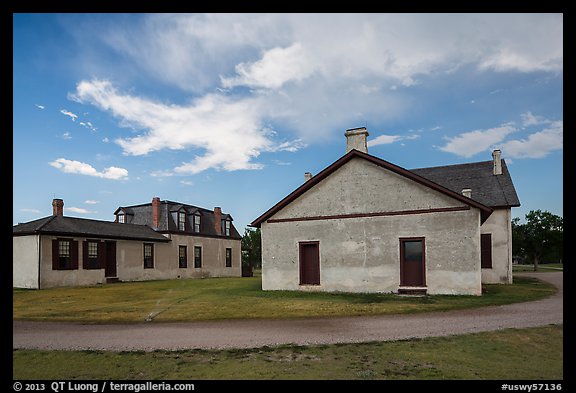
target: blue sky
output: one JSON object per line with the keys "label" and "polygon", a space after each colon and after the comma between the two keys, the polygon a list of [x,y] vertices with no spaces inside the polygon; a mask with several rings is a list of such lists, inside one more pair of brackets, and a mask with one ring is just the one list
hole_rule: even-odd
{"label": "blue sky", "polygon": [[369,130],[369,153],[408,169],[490,160],[493,148],[502,149],[522,205],[511,212],[522,219],[529,210],[541,209],[563,216],[563,15],[557,14],[61,14],[15,14],[13,28],[13,224],[50,215],[53,197],[65,199],[65,215],[110,220],[118,206],[147,203],[155,196],[208,208],[219,206],[233,217],[239,231],[302,183],[304,172],[318,173],[345,153],[345,129],[364,126]]}

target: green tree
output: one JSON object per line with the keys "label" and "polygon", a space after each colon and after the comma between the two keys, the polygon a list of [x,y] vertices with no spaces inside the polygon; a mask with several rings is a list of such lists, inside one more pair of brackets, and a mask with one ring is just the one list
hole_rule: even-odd
{"label": "green tree", "polygon": [[247,266],[251,266],[253,268],[261,268],[261,233],[259,228],[253,229],[246,228],[243,236],[241,241],[242,253],[242,261],[243,265]]}
{"label": "green tree", "polygon": [[533,210],[525,215],[526,222],[523,225],[518,218],[512,219],[513,241],[513,253],[524,256],[533,261],[534,267],[534,271],[538,271],[538,264],[543,261],[543,258],[562,261],[563,233],[563,218],[555,215],[547,211]]}

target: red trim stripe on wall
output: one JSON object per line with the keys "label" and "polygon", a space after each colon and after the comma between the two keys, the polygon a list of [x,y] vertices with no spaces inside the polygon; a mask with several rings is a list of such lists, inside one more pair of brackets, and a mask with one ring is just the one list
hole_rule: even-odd
{"label": "red trim stripe on wall", "polygon": [[267,223],[278,223],[287,222],[306,221],[329,220],[336,219],[359,218],[374,217],[389,216],[408,215],[434,213],[450,212],[470,210],[470,206],[460,206],[456,207],[436,208],[409,210],[385,212],[361,213],[357,213],[337,215],[315,216],[278,219],[271,219],[267,220]]}

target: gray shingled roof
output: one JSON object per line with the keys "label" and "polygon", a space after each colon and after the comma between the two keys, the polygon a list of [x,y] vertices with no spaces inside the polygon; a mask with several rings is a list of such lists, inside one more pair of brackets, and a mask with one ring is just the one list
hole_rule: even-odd
{"label": "gray shingled roof", "polygon": [[485,205],[493,208],[498,207],[519,207],[520,203],[509,172],[504,160],[502,159],[502,175],[493,175],[493,161],[487,161],[463,164],[413,169],[409,171],[428,179],[457,193],[461,193],[462,189],[469,188],[472,190],[472,199]]}
{"label": "gray shingled roof", "polygon": [[[158,231],[163,232],[167,232],[182,233],[178,229],[177,223],[171,213],[175,213],[183,210],[189,215],[196,213],[200,213],[201,217],[201,223],[200,234],[214,236],[218,236],[215,229],[214,220],[214,211],[195,206],[171,201],[165,200],[160,203],[159,214],[160,212]],[[125,212],[130,211],[133,216],[127,217],[127,223],[146,225],[152,227],[152,203],[146,204],[136,205],[123,207],[119,207],[116,211],[124,210]],[[231,222],[230,237],[238,239],[242,237]],[[222,212],[222,219],[226,219],[233,220],[231,215]]]}
{"label": "gray shingled roof", "polygon": [[19,236],[35,234],[45,234],[89,237],[113,239],[136,240],[157,241],[168,242],[170,240],[161,234],[156,232],[152,228],[143,225],[123,224],[113,222],[62,216],[49,216],[40,219],[20,224],[13,226],[13,236]]}

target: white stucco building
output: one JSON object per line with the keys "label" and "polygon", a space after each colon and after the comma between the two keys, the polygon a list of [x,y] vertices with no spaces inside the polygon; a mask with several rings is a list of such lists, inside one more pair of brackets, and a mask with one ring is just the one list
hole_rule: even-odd
{"label": "white stucco building", "polygon": [[368,154],[365,128],[346,130],[347,145],[346,154],[315,176],[306,175],[302,185],[251,223],[262,230],[262,286],[264,290],[300,290],[481,295],[481,283],[512,283],[511,208],[520,205],[507,167],[498,150],[493,151],[493,160],[474,163],[408,170]]}

